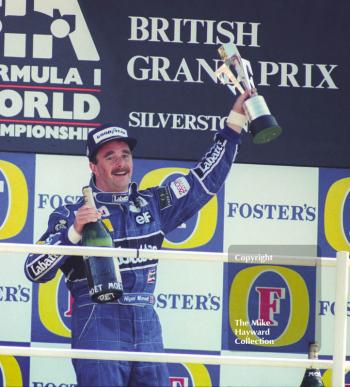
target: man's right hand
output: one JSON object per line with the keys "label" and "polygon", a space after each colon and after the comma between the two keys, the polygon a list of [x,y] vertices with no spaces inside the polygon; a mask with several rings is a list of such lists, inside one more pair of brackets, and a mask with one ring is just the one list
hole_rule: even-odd
{"label": "man's right hand", "polygon": [[88,223],[95,222],[102,217],[98,210],[89,206],[85,204],[83,206],[79,208],[76,214],[74,225],[75,230],[80,234],[82,234],[84,226]]}

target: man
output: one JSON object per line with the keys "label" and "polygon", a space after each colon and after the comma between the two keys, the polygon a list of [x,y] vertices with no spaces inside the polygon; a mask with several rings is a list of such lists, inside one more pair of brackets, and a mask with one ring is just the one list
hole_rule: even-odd
{"label": "man", "polygon": [[[88,136],[87,151],[93,176],[90,183],[98,211],[80,201],[76,204],[59,207],[50,216],[47,230],[40,240],[40,243],[70,245],[80,244],[84,225],[96,221],[101,217],[109,223],[112,237],[116,247],[144,249],[148,248],[159,249],[166,234],[174,229],[192,216],[216,194],[224,182],[236,154],[242,128],[246,121],[242,104],[249,95],[247,91],[237,99],[228,118],[228,126],[216,134],[214,144],[198,165],[186,176],[182,176],[163,186],[138,191],[136,183],[131,183],[133,167],[132,152],[137,140],[129,137],[125,129],[110,126],[94,129]],[[154,299],[152,295],[155,287],[157,260],[118,258],[125,295],[117,302],[101,304],[94,303],[89,296],[86,276],[82,257],[30,254],[26,261],[25,272],[30,281],[45,282],[53,278],[59,268],[65,274],[67,285],[74,299],[72,321],[72,348],[88,349],[119,350],[163,352],[161,328],[158,317],[153,307]],[[73,363],[79,386],[169,386],[169,378],[166,365],[161,363],[82,360],[74,359]],[[129,294],[146,296],[142,304],[130,302]]]}

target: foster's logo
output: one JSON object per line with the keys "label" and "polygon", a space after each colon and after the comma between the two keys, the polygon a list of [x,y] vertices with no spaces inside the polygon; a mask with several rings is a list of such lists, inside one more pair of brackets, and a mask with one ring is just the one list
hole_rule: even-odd
{"label": "foster's logo", "polygon": [[[29,385],[29,358],[19,357],[0,355],[0,385],[5,387],[20,386],[25,386]],[[9,345],[5,343],[1,345]],[[23,343],[20,344],[23,346]]]}
{"label": "foster's logo", "polygon": [[32,341],[63,342],[61,343],[70,342],[71,333],[70,328],[72,311],[73,299],[67,289],[65,283],[62,273],[58,272],[52,280],[41,284],[33,284],[33,300],[32,337]]}
{"label": "foster's logo", "polygon": [[322,240],[322,223],[320,226],[321,231],[319,235],[322,249],[324,246],[326,250],[323,255],[331,253],[333,252],[328,250],[327,244],[336,251],[350,251],[350,221],[348,216],[350,209],[350,198],[349,194],[350,188],[350,177],[340,178],[339,180],[327,182],[333,178],[328,175],[328,171],[321,170],[320,175],[321,192],[320,196],[322,201],[322,194],[325,194],[324,203],[324,233],[325,241]]}
{"label": "foster's logo", "polygon": [[[225,349],[252,350],[252,345],[264,348],[274,347],[287,351],[287,347],[301,350],[307,346],[306,339],[312,337],[312,327],[310,322],[314,321],[313,308],[310,308],[310,294],[314,294],[314,290],[307,286],[315,281],[307,277],[315,275],[308,267],[296,270],[287,267],[273,266],[257,266],[235,265],[234,269],[229,270],[229,275],[232,279],[229,285],[228,312],[224,311],[229,327],[222,330],[229,333],[223,344]],[[237,266],[243,269],[237,272]]]}
{"label": "foster's logo", "polygon": [[0,240],[7,239],[18,235],[22,230],[27,220],[28,204],[28,188],[26,179],[21,169],[16,165],[8,161],[0,160],[0,199],[1,203],[0,210]]}
{"label": "foster's logo", "polygon": [[182,364],[168,364],[169,373],[170,377],[170,387],[188,387],[205,386],[209,387],[219,385],[219,366],[209,366],[202,364],[193,364],[186,363]]}

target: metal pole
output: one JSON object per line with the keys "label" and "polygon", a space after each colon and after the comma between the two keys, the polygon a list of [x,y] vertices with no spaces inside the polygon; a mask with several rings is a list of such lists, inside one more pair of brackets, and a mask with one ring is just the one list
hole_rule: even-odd
{"label": "metal pole", "polygon": [[349,252],[341,251],[337,252],[336,275],[336,287],[335,308],[333,350],[333,361],[334,361],[332,373],[332,386],[337,387],[344,386],[346,360],[347,324],[347,299],[348,293],[349,271]]}

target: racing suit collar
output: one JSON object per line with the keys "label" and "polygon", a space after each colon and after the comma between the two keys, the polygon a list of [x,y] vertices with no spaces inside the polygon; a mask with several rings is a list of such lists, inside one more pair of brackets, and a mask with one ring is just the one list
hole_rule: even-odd
{"label": "racing suit collar", "polygon": [[105,204],[116,204],[129,203],[129,201],[136,202],[137,197],[139,196],[138,187],[137,183],[133,182],[129,183],[128,192],[105,192],[96,187],[94,176],[92,176],[90,181],[90,185],[94,193],[94,197],[97,202]]}

